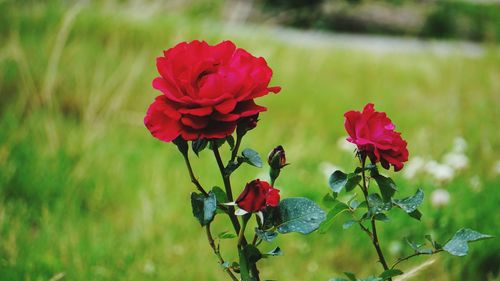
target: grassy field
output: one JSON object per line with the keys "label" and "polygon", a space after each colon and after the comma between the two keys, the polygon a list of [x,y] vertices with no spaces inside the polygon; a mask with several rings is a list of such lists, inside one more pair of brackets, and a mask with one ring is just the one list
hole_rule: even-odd
{"label": "grassy field", "polygon": [[[427,198],[422,207],[423,222],[411,221],[397,213],[392,221],[381,225],[382,245],[391,248],[390,261],[399,257],[399,244],[409,253],[402,240],[403,236],[422,237],[432,229],[436,239],[446,240],[462,225],[499,237],[499,173],[494,169],[500,159],[500,53],[496,46],[486,46],[484,55],[473,58],[459,55],[441,56],[425,52],[414,54],[376,54],[324,46],[300,46],[276,40],[263,28],[241,33],[219,21],[221,6],[209,7],[205,3],[184,7],[137,6],[109,1],[102,4],[67,6],[51,3],[0,1],[0,280],[224,280],[224,276],[188,206],[191,187],[180,155],[174,147],[152,138],[142,123],[145,111],[158,93],[151,88],[151,80],[156,76],[155,59],[165,49],[181,41],[203,38],[212,44],[228,38],[254,54],[265,57],[274,71],[273,85],[282,85],[282,93],[263,98],[260,103],[270,108],[262,116],[258,127],[247,136],[242,147],[252,147],[264,155],[278,143],[285,147],[290,165],[283,173],[278,184],[284,197],[305,196],[319,201],[329,189],[320,164],[326,161],[348,169],[355,164],[351,154],[340,149],[336,142],[344,135],[343,112],[360,108],[368,102],[374,102],[377,108],[389,114],[409,144],[410,155],[439,159],[450,150],[455,137],[466,139],[470,166],[445,183],[439,183],[424,175],[410,180],[389,171],[399,184],[401,196],[412,194],[420,186],[429,194],[439,186],[451,193],[451,204],[444,208],[434,208]],[[264,278],[280,280],[327,280],[348,270],[368,275],[379,269],[372,247],[357,229],[342,230],[343,216],[329,233],[304,236],[293,234],[282,236],[266,248],[280,245],[286,256],[267,260],[261,264]],[[497,238],[472,245],[469,257],[451,258],[443,254],[412,280],[499,280],[500,246]],[[193,166],[205,185],[221,185],[211,154],[203,153]],[[263,171],[248,166],[239,170],[232,179],[237,191]],[[425,260],[417,259],[402,266],[409,269]],[[214,226],[217,231],[227,230],[221,223]]]}

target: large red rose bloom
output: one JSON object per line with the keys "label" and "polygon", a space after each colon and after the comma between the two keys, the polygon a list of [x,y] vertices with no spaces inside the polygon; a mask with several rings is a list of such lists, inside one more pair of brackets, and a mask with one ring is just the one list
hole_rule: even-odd
{"label": "large red rose bloom", "polygon": [[170,142],[180,136],[183,140],[195,140],[199,138],[216,139],[225,137],[233,133],[239,120],[252,116],[267,109],[254,103],[254,99],[265,95],[271,92],[276,93],[280,92],[280,87],[268,87],[273,72],[268,66],[264,58],[256,58],[243,49],[237,48],[231,41],[224,41],[212,47],[203,41],[193,41],[189,43],[183,42],[164,52],[164,56],[157,58],[156,64],[160,77],[155,78],[152,83],[154,88],[162,92],[150,106],[144,120],[146,126],[154,137],[166,142]]}
{"label": "large red rose bloom", "polygon": [[380,162],[385,169],[389,169],[391,164],[396,172],[400,170],[404,167],[403,162],[407,162],[409,154],[407,148],[407,142],[403,140],[400,133],[395,131],[394,125],[385,113],[375,111],[373,104],[369,103],[364,107],[363,112],[355,111],[350,111],[345,113],[345,128],[349,135],[348,141],[357,145],[358,150],[362,156],[368,156],[373,163]]}

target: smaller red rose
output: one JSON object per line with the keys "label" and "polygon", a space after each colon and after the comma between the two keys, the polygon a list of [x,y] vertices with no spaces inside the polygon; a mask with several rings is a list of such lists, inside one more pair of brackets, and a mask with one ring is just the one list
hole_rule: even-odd
{"label": "smaller red rose", "polygon": [[250,213],[258,212],[264,210],[268,206],[276,207],[279,203],[280,198],[279,191],[280,190],[273,188],[268,182],[257,179],[247,183],[243,191],[237,199],[235,203],[239,206],[238,207]]}
{"label": "smaller red rose", "polygon": [[374,105],[370,103],[364,107],[363,112],[355,111],[350,111],[345,113],[345,128],[349,135],[348,141],[357,145],[358,150],[362,157],[368,157],[372,163],[380,162],[385,169],[389,169],[392,164],[395,171],[401,170],[404,166],[403,162],[407,162],[409,154],[407,148],[407,142],[403,140],[400,133],[395,131],[395,126],[384,112],[378,112],[374,110]]}

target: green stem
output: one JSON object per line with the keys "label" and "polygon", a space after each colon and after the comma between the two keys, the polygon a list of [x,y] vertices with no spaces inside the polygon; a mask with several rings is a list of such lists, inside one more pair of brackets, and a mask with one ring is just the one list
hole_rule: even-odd
{"label": "green stem", "polygon": [[440,250],[436,250],[429,253],[424,253],[418,252],[403,258],[400,258],[389,268],[394,269],[395,267],[395,266],[402,262],[410,259],[411,258],[422,255],[431,255],[436,254],[443,251],[442,249],[438,249]]}
{"label": "green stem", "polygon": [[[220,252],[219,246],[216,246],[211,232],[210,225],[209,223],[206,227],[206,230],[207,238],[211,247],[213,250],[215,255],[218,257],[219,261],[219,262],[222,266],[225,262]],[[229,267],[225,267],[224,270],[230,277],[233,281],[238,281],[237,277],[234,274]]]}
{"label": "green stem", "polygon": [[[230,179],[230,175],[225,172],[225,168],[218,148],[215,143],[212,143],[213,151],[220,173],[222,177],[227,197],[230,202],[234,202],[232,191]],[[228,206],[228,210],[229,210],[228,214],[230,218],[236,233],[240,233],[241,227],[237,218],[234,212],[235,211],[234,206]],[[251,263],[248,265],[250,268],[250,270],[255,281],[260,281],[259,272],[255,263]],[[240,254],[240,263],[241,261],[241,255],[245,256],[244,255],[243,250],[248,243],[246,239],[243,234],[239,243],[241,246],[238,247]],[[243,269],[242,271],[242,277],[243,275]]]}
{"label": "green stem", "polygon": [[[370,237],[373,245],[376,251],[379,258],[379,260],[383,267],[385,271],[389,269],[385,258],[381,248],[377,233],[376,224],[374,217],[372,217],[371,220],[371,227],[372,229]],[[362,189],[364,197],[367,203],[368,211],[370,207],[368,200],[368,187],[365,172],[366,157],[362,156],[361,155],[362,175]],[[370,233],[371,232],[365,230],[369,235]],[[387,280],[392,281],[392,277]]]}
{"label": "green stem", "polygon": [[191,181],[201,193],[207,196],[208,194],[201,185],[195,176],[187,153],[182,153],[188,170]]}

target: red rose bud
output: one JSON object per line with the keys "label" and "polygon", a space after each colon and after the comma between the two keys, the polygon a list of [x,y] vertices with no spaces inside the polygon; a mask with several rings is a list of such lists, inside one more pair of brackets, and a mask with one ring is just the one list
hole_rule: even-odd
{"label": "red rose bud", "polygon": [[345,128],[349,135],[348,141],[357,145],[357,148],[362,157],[369,157],[372,163],[380,162],[385,169],[389,169],[392,164],[396,172],[403,168],[404,164],[408,159],[409,153],[407,149],[407,142],[403,140],[400,133],[395,131],[395,126],[384,112],[378,112],[374,110],[374,105],[370,103],[364,107],[363,112],[355,111],[350,111],[345,113]]}
{"label": "red rose bud", "polygon": [[276,207],[279,203],[280,197],[278,189],[274,189],[268,182],[257,179],[247,183],[243,191],[237,199],[236,203],[238,207],[250,213],[258,212],[264,210],[268,206]]}
{"label": "red rose bud", "polygon": [[282,168],[287,165],[286,160],[285,151],[281,145],[279,145],[270,152],[268,156],[268,163],[272,169],[276,169],[277,170]]}
{"label": "red rose bud", "polygon": [[268,109],[258,105],[253,101],[271,92],[276,93],[280,91],[280,87],[268,87],[273,73],[264,59],[255,57],[243,49],[238,48],[230,41],[224,41],[216,45],[212,46],[203,41],[193,41],[188,43],[183,42],[168,50],[164,51],[163,56],[157,58],[156,65],[160,76],[152,81],[153,87],[161,92],[150,106],[144,119],[144,123],[154,137],[165,142],[170,142],[179,137],[188,141],[196,140],[201,138],[210,139],[222,139],[232,134],[235,130],[239,120],[253,116]]}

